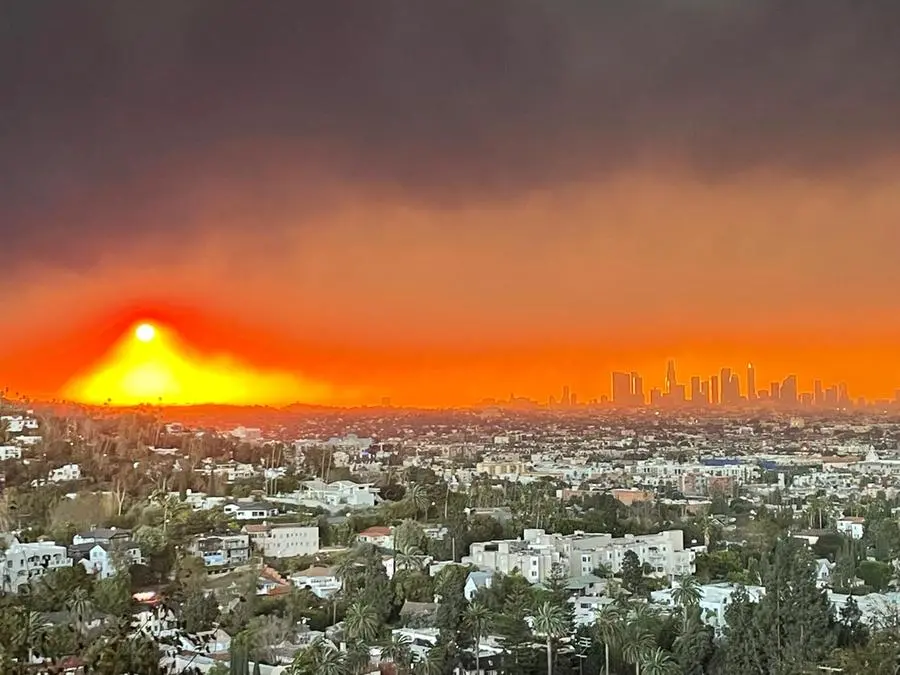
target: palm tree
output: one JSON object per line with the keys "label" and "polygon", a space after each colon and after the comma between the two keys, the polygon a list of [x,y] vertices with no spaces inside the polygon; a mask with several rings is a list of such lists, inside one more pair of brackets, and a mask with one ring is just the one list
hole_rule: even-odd
{"label": "palm tree", "polygon": [[89,593],[83,588],[76,588],[72,593],[68,602],[68,610],[72,618],[75,629],[79,634],[83,634],[86,630],[89,618],[92,613],[93,609]]}
{"label": "palm tree", "polygon": [[427,512],[431,502],[430,498],[427,491],[424,486],[417,484],[412,484],[408,489],[404,499],[413,506],[415,514],[416,520],[418,519],[420,510],[424,514],[427,520]]}
{"label": "palm tree", "polygon": [[547,670],[548,675],[553,675],[553,640],[563,635],[567,628],[567,622],[564,610],[560,607],[548,601],[544,601],[537,607],[533,619],[534,632],[543,635],[546,640]]}
{"label": "palm tree", "polygon": [[610,652],[612,648],[619,644],[622,637],[623,615],[614,605],[608,605],[598,613],[595,626],[599,639],[604,643],[604,675],[610,675]]}
{"label": "palm tree", "polygon": [[443,675],[445,668],[446,655],[441,647],[435,646],[428,650],[427,654],[425,659],[417,663],[415,669],[416,675]]}
{"label": "palm tree", "polygon": [[410,646],[412,640],[406,636],[397,634],[393,636],[392,640],[381,650],[381,658],[389,661],[395,664],[398,675],[408,675],[412,667],[413,657]]}
{"label": "palm tree", "polygon": [[634,664],[635,668],[635,675],[640,675],[642,660],[647,652],[655,647],[655,641],[653,635],[648,631],[642,628],[636,621],[629,624],[624,636],[622,644],[622,654],[626,662]]}
{"label": "palm tree", "polygon": [[702,594],[697,579],[691,576],[687,575],[680,578],[677,586],[673,589],[672,596],[673,601],[681,608],[683,621],[683,627],[686,626],[688,618],[688,609],[699,604]]}
{"label": "palm tree", "polygon": [[490,628],[492,621],[492,615],[490,610],[484,603],[477,601],[473,601],[466,610],[463,621],[467,628],[471,631],[475,644],[476,675],[481,675],[480,662],[480,651],[481,641]]}
{"label": "palm tree", "polygon": [[657,648],[646,651],[643,656],[642,662],[644,675],[673,675],[680,671],[677,663],[670,653],[658,647]]}
{"label": "palm tree", "polygon": [[348,607],[344,622],[348,640],[359,641],[368,644],[375,640],[378,634],[381,623],[377,610],[371,605],[356,601]]}
{"label": "palm tree", "polygon": [[322,638],[318,638],[307,648],[297,652],[288,671],[288,675],[348,675],[349,671],[346,664],[345,655],[332,643]]}

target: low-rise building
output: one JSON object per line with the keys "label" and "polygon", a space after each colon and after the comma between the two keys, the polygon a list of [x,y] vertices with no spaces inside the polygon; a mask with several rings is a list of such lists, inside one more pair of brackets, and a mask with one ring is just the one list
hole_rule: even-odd
{"label": "low-rise building", "polygon": [[259,520],[277,516],[280,511],[276,505],[269,502],[261,501],[257,502],[234,502],[226,503],[223,507],[223,512],[227,515],[237,520]]}
{"label": "low-rise building", "polygon": [[0,546],[0,590],[6,592],[17,593],[22,587],[39,578],[49,571],[66,567],[71,567],[73,561],[68,557],[66,547],[57,545],[52,542],[20,543],[15,537],[7,537],[5,550]]}
{"label": "low-rise building", "polygon": [[250,544],[249,535],[241,534],[205,535],[198,536],[190,543],[188,550],[193,554],[201,557],[207,567],[216,568],[224,568],[237,566],[247,562],[250,557]]}
{"label": "low-rise building", "polygon": [[88,574],[95,574],[102,578],[109,578],[117,573],[117,565],[129,566],[136,564],[144,564],[144,559],[140,548],[134,541],[126,540],[125,541],[103,542],[90,542],[71,545],[68,550],[70,555],[74,562],[83,566]]}
{"label": "low-rise building", "polygon": [[306,526],[290,523],[263,524],[246,524],[241,531],[249,535],[253,547],[265,557],[272,558],[285,558],[312,555],[319,551],[319,528],[314,526]]}
{"label": "low-rise building", "polygon": [[382,548],[393,549],[394,545],[393,527],[388,526],[374,526],[366,529],[359,533],[357,538],[359,542],[371,544]]}
{"label": "low-rise building", "polygon": [[299,588],[307,588],[319,598],[326,599],[330,597],[341,590],[342,586],[341,582],[337,577],[334,569],[329,567],[313,566],[297,572],[290,577],[290,581]]}
{"label": "low-rise building", "polygon": [[863,538],[865,527],[865,519],[861,517],[848,516],[836,519],[836,527],[839,532],[857,540]]}
{"label": "low-rise building", "polygon": [[17,459],[21,459],[22,455],[21,447],[13,445],[0,445],[0,461],[4,461]]}

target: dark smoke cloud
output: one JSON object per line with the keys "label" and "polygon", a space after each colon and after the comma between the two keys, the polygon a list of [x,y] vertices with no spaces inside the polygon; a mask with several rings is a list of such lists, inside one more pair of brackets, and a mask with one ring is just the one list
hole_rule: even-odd
{"label": "dark smoke cloud", "polygon": [[0,228],[3,249],[14,257],[78,263],[115,239],[176,233],[185,228],[205,188],[235,193],[233,209],[245,209],[261,223],[288,203],[322,204],[322,187],[335,182],[444,206],[481,199],[502,199],[532,189],[598,178],[646,163],[673,164],[715,181],[755,167],[813,176],[892,157],[900,139],[900,3],[812,0],[554,1],[539,0],[256,2],[249,0],[158,0],[154,2],[21,0],[4,2],[0,24]]}

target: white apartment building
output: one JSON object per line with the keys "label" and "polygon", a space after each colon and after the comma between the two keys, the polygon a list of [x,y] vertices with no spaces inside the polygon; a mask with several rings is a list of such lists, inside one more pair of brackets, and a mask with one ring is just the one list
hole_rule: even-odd
{"label": "white apartment building", "polygon": [[0,549],[0,591],[17,593],[21,587],[42,576],[48,571],[65,567],[71,567],[73,561],[68,557],[66,547],[57,545],[52,542],[20,543],[16,538],[7,538],[8,545],[5,550]]}
{"label": "white apartment building", "polygon": [[7,445],[0,445],[0,461],[3,461],[15,459],[21,459],[22,455],[22,451],[19,446]]}
{"label": "white apartment building", "polygon": [[33,431],[39,429],[39,423],[37,419],[20,415],[11,415],[9,416],[0,416],[0,422],[5,423],[7,432],[11,434],[19,434],[28,431]]}
{"label": "white apartment building", "polygon": [[525,540],[499,540],[501,541],[479,542],[471,544],[469,555],[462,558],[462,565],[474,565],[481,569],[509,574],[516,570],[531,583],[543,582],[551,575],[554,566],[563,562],[561,555],[553,546]]}
{"label": "white apartment building", "polygon": [[641,564],[648,564],[656,575],[673,577],[695,573],[695,551],[684,549],[683,530],[671,530],[643,536],[627,535],[618,539],[609,534],[576,533],[568,536],[547,533],[540,529],[528,529],[523,532],[523,539],[473,543],[469,555],[462,560],[463,564],[472,564],[481,568],[508,574],[517,569],[531,583],[544,582],[552,572],[554,565],[560,564],[569,577],[579,577],[590,574],[597,568],[603,566],[615,573],[620,572],[627,551],[635,552]]}
{"label": "white apartment building", "polygon": [[299,503],[307,506],[324,508],[331,511],[335,511],[345,508],[353,509],[374,507],[376,500],[377,489],[371,484],[359,484],[348,480],[336,481],[329,484],[319,480],[304,481],[298,496]]}
{"label": "white apartment building", "polygon": [[248,535],[255,549],[265,557],[274,558],[285,558],[312,555],[319,551],[319,531],[318,527],[303,526],[289,523],[277,524],[264,523],[257,525],[245,525],[241,530]]}
{"label": "white apartment building", "polygon": [[756,465],[747,463],[710,464],[696,463],[685,463],[659,458],[654,458],[646,460],[639,460],[631,469],[631,473],[638,478],[643,485],[657,485],[668,482],[676,481],[682,476],[692,474],[704,475],[712,477],[729,477],[741,482],[751,482],[759,473],[759,469]]}

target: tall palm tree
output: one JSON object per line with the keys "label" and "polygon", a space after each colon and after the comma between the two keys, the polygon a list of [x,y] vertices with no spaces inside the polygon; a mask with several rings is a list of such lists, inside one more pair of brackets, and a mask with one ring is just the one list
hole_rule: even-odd
{"label": "tall palm tree", "polygon": [[371,605],[357,600],[348,607],[344,622],[348,640],[360,641],[368,645],[375,640],[378,634],[381,623],[377,610]]}
{"label": "tall palm tree", "polygon": [[699,605],[702,594],[698,580],[690,575],[687,575],[680,578],[677,585],[672,592],[672,600],[681,608],[682,616],[682,625],[683,629],[687,625],[689,608]]}
{"label": "tall palm tree", "polygon": [[604,643],[604,675],[610,675],[610,653],[611,649],[618,645],[621,640],[623,633],[623,616],[619,609],[613,605],[607,605],[598,613],[595,625],[595,629],[599,638]]}
{"label": "tall palm tree", "polygon": [[546,647],[547,669],[548,675],[553,675],[553,640],[563,635],[567,628],[567,620],[564,610],[553,602],[545,601],[537,607],[533,617],[533,625],[535,633],[542,635],[546,638]]}
{"label": "tall palm tree", "polygon": [[382,649],[381,654],[382,659],[390,661],[395,665],[398,675],[409,675],[412,667],[413,659],[413,655],[410,646],[412,641],[409,637],[402,635],[394,635],[391,641]]}
{"label": "tall palm tree", "polygon": [[349,670],[346,663],[345,655],[332,643],[320,637],[308,647],[297,652],[290,667],[287,671],[289,675],[349,675]]}
{"label": "tall palm tree", "polygon": [[481,675],[480,660],[480,652],[481,642],[483,638],[490,629],[492,622],[492,615],[490,609],[484,604],[476,600],[471,603],[466,610],[464,616],[464,625],[471,631],[475,644],[476,675]]}
{"label": "tall palm tree", "polygon": [[669,652],[657,647],[657,648],[646,651],[643,655],[642,661],[643,669],[643,675],[674,675],[679,672],[679,668],[678,664]]}
{"label": "tall palm tree", "polygon": [[415,669],[416,675],[443,675],[445,669],[446,655],[441,647],[436,646],[428,650],[426,658],[416,664]]}
{"label": "tall palm tree", "polygon": [[75,629],[79,634],[83,634],[87,628],[88,621],[93,609],[89,593],[83,588],[76,588],[72,593],[67,604],[67,608],[71,616]]}
{"label": "tall palm tree", "polygon": [[635,666],[635,675],[640,675],[642,661],[646,653],[655,647],[655,641],[653,636],[650,632],[642,628],[637,622],[633,622],[628,625],[622,643],[622,654],[626,662],[631,663]]}
{"label": "tall palm tree", "polygon": [[408,488],[404,499],[413,506],[416,520],[417,520],[421,511],[427,520],[427,512],[431,502],[430,497],[425,487],[419,484],[414,483]]}

